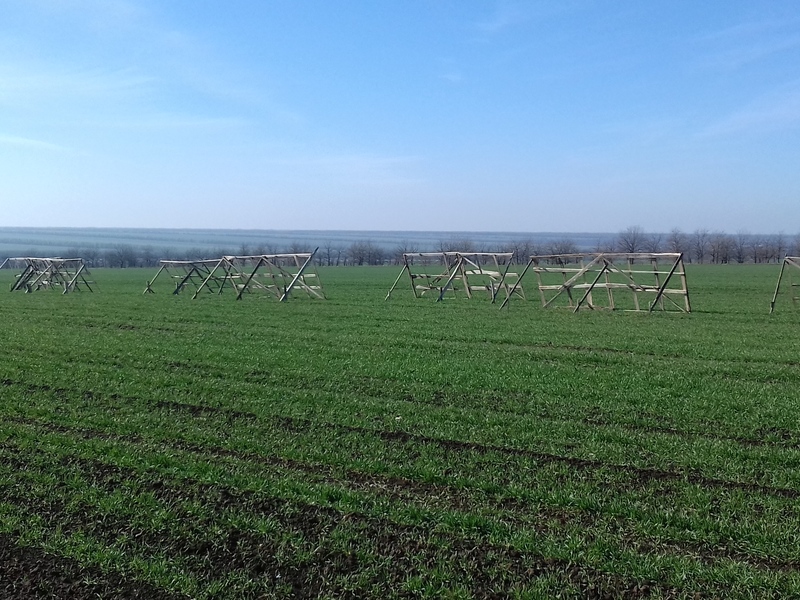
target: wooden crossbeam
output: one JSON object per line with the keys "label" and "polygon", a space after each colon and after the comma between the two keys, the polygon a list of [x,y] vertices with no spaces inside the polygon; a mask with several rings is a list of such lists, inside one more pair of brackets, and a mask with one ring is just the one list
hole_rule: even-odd
{"label": "wooden crossbeam", "polygon": [[193,286],[195,290],[192,297],[194,300],[203,290],[220,294],[228,287],[235,292],[236,299],[242,299],[243,295],[254,290],[261,290],[273,295],[280,301],[286,301],[294,289],[304,290],[310,297],[325,299],[325,294],[317,273],[313,268],[313,259],[318,249],[313,252],[253,255],[241,256],[229,255],[216,259],[196,261],[182,261],[162,260],[160,268],[152,280],[148,281],[144,293],[154,293],[153,283],[163,272],[176,281],[173,294],[178,294],[186,287]]}
{"label": "wooden crossbeam", "polygon": [[153,285],[158,278],[163,275],[170,278],[175,284],[171,294],[178,295],[186,288],[192,286],[195,290],[195,294],[212,269],[218,262],[218,260],[202,259],[204,260],[163,260],[159,261],[160,267],[152,279],[147,281],[143,294],[154,293]]}
{"label": "wooden crossbeam", "polygon": [[[442,281],[446,282],[450,279],[452,267],[457,261],[457,253],[451,252],[424,252],[422,253],[406,253],[402,255],[403,265],[397,278],[384,299],[387,301],[405,273],[409,278],[412,292],[417,299],[427,292],[435,290],[440,292],[440,299],[443,286]],[[425,268],[438,267],[435,273],[431,273],[427,270],[422,272],[411,270],[415,265],[415,258],[423,265],[417,265]]]}
{"label": "wooden crossbeam", "polygon": [[[686,276],[681,253],[570,253],[572,254],[535,255],[530,257],[520,279],[529,271],[535,272],[543,308],[553,306],[564,295],[567,299],[567,305],[576,313],[581,307],[592,308],[620,309],[651,312],[657,308],[667,310],[665,300],[674,308],[683,312],[691,312]],[[621,304],[614,294],[623,291],[630,292],[629,300]],[[607,299],[607,306],[597,302],[593,292],[603,292]],[[640,295],[653,298],[644,307],[640,302]],[[675,300],[680,297],[684,299],[682,305]],[[554,282],[553,277],[559,277],[562,281]],[[508,304],[507,298],[500,308]],[[624,308],[626,303],[633,308]],[[669,266],[658,266],[668,262]],[[581,295],[576,301],[577,291]]]}
{"label": "wooden crossbeam", "polygon": [[[459,291],[464,292],[467,298],[473,298],[473,292],[486,291],[491,302],[495,302],[497,296],[501,290],[505,291],[507,297],[514,293],[525,298],[515,273],[510,271],[513,257],[512,252],[447,252],[404,253],[401,270],[387,294],[385,300],[389,299],[403,277],[408,276],[412,292],[417,299],[431,291],[438,292],[437,301],[442,301],[449,292],[455,297]],[[515,280],[517,290],[513,290],[508,280]],[[432,268],[437,269],[431,273]]]}

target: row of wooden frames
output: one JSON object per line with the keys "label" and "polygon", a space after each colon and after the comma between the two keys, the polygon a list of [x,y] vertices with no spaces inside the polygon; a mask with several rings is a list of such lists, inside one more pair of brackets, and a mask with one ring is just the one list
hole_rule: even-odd
{"label": "row of wooden frames", "polygon": [[447,297],[462,294],[470,298],[478,292],[486,293],[492,303],[502,298],[501,308],[507,306],[513,297],[525,299],[523,281],[527,273],[535,273],[537,290],[544,307],[567,306],[576,312],[581,308],[643,311],[666,310],[691,311],[686,275],[682,253],[584,253],[541,255],[530,256],[521,272],[513,264],[513,253],[471,252],[404,253],[402,269],[385,299],[389,299],[403,277],[407,276],[415,298],[433,293],[439,302]]}
{"label": "row of wooden frames", "polygon": [[[513,298],[525,298],[523,279],[528,273],[534,273],[542,307],[565,306],[576,312],[581,308],[643,311],[668,310],[692,312],[682,253],[579,253],[530,256],[521,272],[509,252],[424,252],[402,254],[402,270],[386,296],[387,301],[405,274],[416,299],[431,293],[438,301],[461,294],[470,298],[484,293],[493,304],[502,297],[501,309]],[[250,291],[261,290],[284,302],[296,288],[306,292],[310,297],[324,299],[325,293],[312,262],[316,251],[307,253],[226,256],[216,259],[192,261],[162,260],[155,276],[146,283],[144,293],[154,293],[153,285],[159,277],[168,277],[174,282],[173,295],[192,288],[194,299],[203,291],[221,294],[226,287],[234,290],[237,300]],[[30,292],[45,289],[55,289],[66,293],[83,289],[93,291],[94,282],[89,280],[89,270],[82,258],[15,257],[4,259],[0,267],[21,269],[11,286],[11,291]],[[770,307],[770,314],[774,311],[781,287],[789,289],[793,303],[800,303],[800,257],[786,256],[783,261]]]}
{"label": "row of wooden frames", "polygon": [[160,268],[152,279],[147,282],[144,293],[155,293],[153,285],[160,275],[168,277],[174,282],[173,294],[179,294],[187,288],[194,290],[192,298],[196,298],[202,291],[220,294],[227,288],[233,291],[237,300],[241,299],[243,294],[258,291],[265,292],[283,302],[297,289],[304,291],[313,298],[326,299],[318,274],[312,265],[316,251],[308,253],[269,254],[242,256],[224,256],[218,259],[189,261],[165,260],[160,261]]}

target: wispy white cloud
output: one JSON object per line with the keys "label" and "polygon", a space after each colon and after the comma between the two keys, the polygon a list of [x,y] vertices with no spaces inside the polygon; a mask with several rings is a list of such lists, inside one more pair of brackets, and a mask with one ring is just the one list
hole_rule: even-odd
{"label": "wispy white cloud", "polygon": [[82,97],[114,94],[142,89],[154,83],[154,79],[133,68],[123,68],[119,69],[58,67],[28,63],[19,65],[0,65],[0,99],[21,101],[27,103],[34,99],[40,99],[44,96],[54,95],[62,99],[75,96]]}
{"label": "wispy white cloud", "polygon": [[246,82],[252,74],[241,72],[237,65],[220,58],[222,50],[187,29],[176,28],[165,22],[158,13],[147,10],[142,3],[129,0],[30,0],[31,7],[42,18],[73,32],[73,38],[87,45],[82,53],[67,50],[58,55],[39,59],[38,64],[31,60],[14,65],[8,57],[4,66],[0,61],[0,93],[13,87],[18,90],[36,92],[57,88],[67,93],[95,93],[99,91],[130,90],[148,85],[155,91],[169,89],[170,95],[179,92],[196,93],[242,103],[256,104],[259,95]]}
{"label": "wispy white cloud", "polygon": [[708,67],[720,69],[732,70],[767,59],[775,55],[800,47],[800,20],[764,20],[743,22],[731,27],[707,33],[697,38],[696,43],[708,47],[701,63]]}
{"label": "wispy white cloud", "polygon": [[97,121],[92,119],[89,124],[96,126],[111,127],[123,129],[134,129],[138,130],[147,129],[189,129],[222,130],[247,127],[249,120],[237,117],[215,117],[198,115],[194,116],[183,114],[153,114],[151,115],[141,115],[136,117]]}
{"label": "wispy white cloud", "polygon": [[490,15],[474,24],[475,28],[481,33],[487,35],[495,35],[532,21],[542,20],[579,10],[591,4],[584,0],[561,0],[557,2],[547,1],[525,1],[501,0]]}
{"label": "wispy white cloud", "polygon": [[749,104],[711,124],[701,132],[701,136],[706,137],[739,134],[760,134],[796,128],[800,127],[800,81],[792,85],[759,97]]}
{"label": "wispy white cloud", "polygon": [[751,37],[755,35],[770,34],[777,30],[789,27],[796,27],[800,22],[799,20],[791,20],[766,19],[762,20],[743,21],[735,25],[712,31],[701,34],[698,39],[703,40],[727,40],[732,39],[736,40],[746,37]]}
{"label": "wispy white cloud", "polygon": [[439,73],[439,78],[442,80],[454,85],[462,83],[464,79],[461,69],[459,65],[459,61],[451,57],[439,57],[436,61],[436,68]]}
{"label": "wispy white cloud", "polygon": [[441,75],[440,78],[452,84],[460,84],[463,80],[463,75],[459,72],[448,72]]}
{"label": "wispy white cloud", "polygon": [[14,146],[23,148],[44,150],[62,152],[68,152],[72,149],[60,145],[40,140],[16,136],[4,135],[0,134],[0,145]]}
{"label": "wispy white cloud", "polygon": [[[192,122],[204,121],[201,126],[237,126],[234,118],[216,119],[215,115],[259,114],[272,124],[292,127],[306,123],[304,116],[271,95],[278,85],[265,80],[269,77],[226,56],[226,50],[210,37],[169,21],[159,10],[159,5],[136,0],[7,0],[18,3],[27,12],[69,34],[75,43],[52,52],[47,43],[19,43],[14,52],[0,52],[0,106],[10,110],[16,109],[27,118],[38,109],[48,121],[84,120],[98,114],[112,123],[117,113],[120,122],[151,122],[146,126],[191,127]],[[185,107],[186,115],[152,117],[153,112],[165,115],[183,112]],[[28,34],[27,40],[37,38]]]}
{"label": "wispy white cloud", "polygon": [[67,17],[83,23],[88,27],[98,30],[107,30],[125,28],[129,27],[139,22],[149,13],[141,3],[130,0],[25,0],[27,5],[36,9],[45,15]]}
{"label": "wispy white cloud", "polygon": [[476,27],[479,32],[489,35],[494,35],[521,23],[526,22],[529,18],[529,5],[527,10],[521,3],[504,3],[496,7],[495,11],[487,18],[476,23]]}
{"label": "wispy white cloud", "polygon": [[703,61],[705,65],[714,68],[732,70],[767,59],[774,55],[800,47],[800,33],[776,38],[753,40],[748,43],[734,44],[711,53]]}
{"label": "wispy white cloud", "polygon": [[416,171],[424,159],[420,156],[383,156],[368,154],[331,154],[292,158],[273,158],[265,161],[269,164],[290,167],[293,172],[311,172],[321,176],[352,184],[372,186],[377,185],[409,185],[421,182],[422,178]]}

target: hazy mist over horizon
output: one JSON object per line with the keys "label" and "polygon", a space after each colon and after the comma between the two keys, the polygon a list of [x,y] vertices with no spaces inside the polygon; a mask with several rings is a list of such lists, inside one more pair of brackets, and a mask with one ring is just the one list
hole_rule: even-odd
{"label": "hazy mist over horizon", "polygon": [[642,227],[632,226],[614,233],[558,232],[404,231],[205,229],[193,229],[0,227],[0,259],[16,256],[62,256],[85,257],[105,263],[152,265],[159,259],[189,259],[212,258],[230,254],[238,255],[289,252],[308,252],[318,248],[325,262],[338,264],[349,255],[370,255],[375,264],[394,259],[402,252],[428,252],[441,250],[511,252],[519,255],[618,250],[639,251],[680,251],[686,253],[688,259],[703,262],[707,257],[714,262],[769,262],[777,260],[787,252],[800,254],[800,235],[714,232],[703,229],[693,231],[647,232]]}

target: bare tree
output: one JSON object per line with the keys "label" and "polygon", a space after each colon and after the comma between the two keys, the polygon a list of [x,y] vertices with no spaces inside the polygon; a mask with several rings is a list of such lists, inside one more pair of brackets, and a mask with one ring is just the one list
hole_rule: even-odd
{"label": "bare tree", "polygon": [[525,238],[525,239],[514,241],[509,245],[512,252],[513,253],[512,262],[519,264],[523,264],[528,262],[530,255],[537,254],[536,250],[537,246],[531,238]]}
{"label": "bare tree", "polygon": [[715,232],[710,236],[709,243],[709,250],[711,262],[716,264],[729,262],[733,244],[729,235],[723,232]]}
{"label": "bare tree", "polygon": [[386,253],[383,247],[378,244],[374,243],[370,240],[367,240],[366,244],[367,252],[367,263],[371,265],[380,265],[384,263]]}
{"label": "bare tree", "polygon": [[651,233],[653,234],[646,235],[643,241],[642,245],[643,251],[654,253],[661,252],[662,247],[663,243],[663,235],[659,233]]}
{"label": "bare tree", "polygon": [[124,268],[128,267],[135,266],[138,254],[135,248],[128,244],[118,244],[106,252],[106,265],[112,267]]}
{"label": "bare tree", "polygon": [[97,245],[93,246],[86,247],[80,250],[80,254],[76,255],[77,256],[83,258],[86,263],[89,267],[99,266],[99,262],[101,259],[101,253]]}
{"label": "bare tree", "polygon": [[346,248],[340,245],[336,245],[333,251],[335,255],[334,263],[335,267],[346,263],[346,255],[347,253]]}
{"label": "bare tree", "polygon": [[288,253],[294,254],[307,253],[311,252],[312,248],[308,242],[294,241],[289,245]]}
{"label": "bare tree", "polygon": [[366,250],[362,241],[354,241],[349,245],[345,254],[346,258],[346,264],[362,266],[366,261]]}
{"label": "bare tree", "polygon": [[783,232],[780,232],[771,237],[771,240],[774,251],[774,255],[772,258],[777,262],[781,261],[786,254],[788,248],[788,244],[784,235]]}
{"label": "bare tree", "polygon": [[600,253],[607,252],[614,252],[615,248],[615,240],[612,238],[602,238],[598,239],[594,247],[594,252]]}
{"label": "bare tree", "polygon": [[633,253],[642,251],[645,238],[645,232],[640,226],[631,226],[618,234],[617,239],[617,248],[622,252]]}
{"label": "bare tree", "polygon": [[278,253],[277,248],[274,244],[262,242],[253,247],[253,251],[255,255],[263,255],[274,254]]}
{"label": "bare tree", "polygon": [[791,255],[796,256],[800,256],[800,234],[797,234],[794,238],[790,247],[790,251]]}
{"label": "bare tree", "polygon": [[335,261],[336,251],[337,246],[334,242],[327,240],[321,245],[322,251],[319,257],[319,264],[327,266],[333,266]]}
{"label": "bare tree", "polygon": [[475,243],[470,238],[451,238],[446,240],[440,240],[439,245],[439,251],[444,252],[477,252]]}
{"label": "bare tree", "polygon": [[688,250],[688,240],[686,235],[678,228],[673,228],[667,236],[666,244],[669,252],[686,254]]}
{"label": "bare tree", "polygon": [[704,228],[698,229],[692,234],[692,252],[695,259],[698,263],[703,263],[708,253],[710,240],[710,235],[708,230]]}
{"label": "bare tree", "polygon": [[394,264],[401,265],[403,258],[403,254],[410,253],[415,253],[420,251],[417,245],[407,240],[401,240],[392,250],[390,253],[390,261]]}
{"label": "bare tree", "polygon": [[347,249],[346,255],[351,265],[376,265],[383,264],[385,253],[384,249],[370,240],[363,241],[354,241]]}
{"label": "bare tree", "polygon": [[146,267],[152,267],[158,265],[158,258],[153,247],[148,245],[142,248],[139,259],[141,266]]}
{"label": "bare tree", "polygon": [[764,262],[764,242],[762,237],[757,235],[753,235],[749,237],[748,244],[750,255],[754,263]]}
{"label": "bare tree", "polygon": [[573,254],[578,252],[578,248],[575,242],[569,238],[561,238],[551,243],[549,247],[549,254]]}
{"label": "bare tree", "polygon": [[744,263],[747,258],[748,241],[749,235],[746,231],[740,230],[736,234],[732,239],[732,252],[734,260],[738,263]]}

